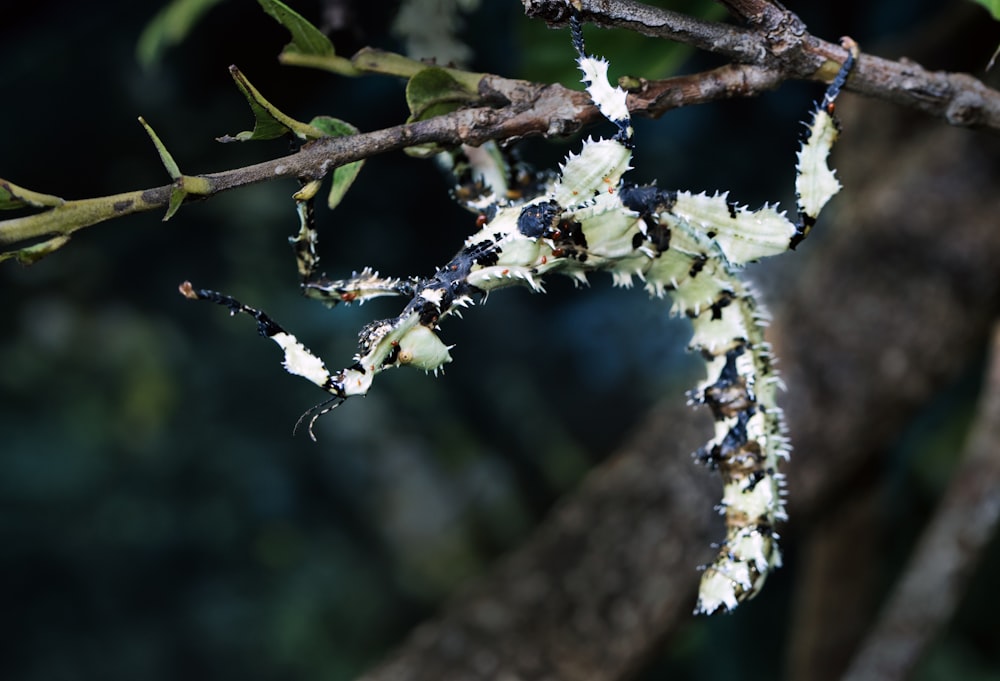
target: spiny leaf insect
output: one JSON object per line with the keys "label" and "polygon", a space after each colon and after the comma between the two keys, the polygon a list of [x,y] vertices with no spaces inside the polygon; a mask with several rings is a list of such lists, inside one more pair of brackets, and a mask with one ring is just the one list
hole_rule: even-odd
{"label": "spiny leaf insect", "polygon": [[283,348],[285,369],[318,385],[331,397],[302,415],[312,438],[315,420],[354,396],[367,394],[377,373],[404,364],[435,373],[452,360],[450,349],[438,336],[441,321],[484,299],[493,290],[519,284],[541,292],[543,276],[556,272],[586,283],[589,272],[610,272],[615,285],[630,287],[637,276],[651,296],[673,298],[672,312],[690,318],[694,332],[689,347],[707,361],[707,378],[689,393],[691,403],[708,405],[715,420],[715,436],[694,456],[721,475],[725,487],[720,507],[727,530],[715,559],[704,567],[695,613],[727,612],[759,592],[770,572],[781,564],[776,523],[785,520],[783,477],[777,470],[790,449],[776,395],[780,385],[764,330],[767,315],[739,271],[744,264],[794,248],[808,233],[822,208],[841,187],[826,160],[839,131],[833,116],[834,103],[854,63],[858,46],[844,39],[850,54],[814,111],[798,156],[796,187],[798,207],[794,221],[769,204],[755,211],[729,201],[727,195],[670,191],[624,182],[632,158],[633,132],[625,91],[608,83],[608,62],[585,53],[580,17],[574,12],[570,19],[572,40],[588,94],[617,131],[610,139],[589,139],[553,173],[517,191],[481,181],[502,176],[484,153],[469,153],[464,161],[481,180],[476,191],[455,192],[457,199],[477,214],[477,230],[450,261],[427,278],[383,278],[368,267],[344,281],[316,277],[316,235],[311,211],[300,207],[301,230],[292,240],[306,294],[332,305],[391,295],[409,299],[398,316],[369,323],[361,332],[353,364],[335,372],[269,316],[226,295],[181,284],[180,291],[189,298],[211,301],[255,318],[260,332]]}

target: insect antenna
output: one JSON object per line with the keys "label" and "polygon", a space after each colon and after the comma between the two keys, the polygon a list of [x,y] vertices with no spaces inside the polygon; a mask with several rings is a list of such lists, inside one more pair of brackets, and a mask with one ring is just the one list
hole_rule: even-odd
{"label": "insect antenna", "polygon": [[294,437],[303,423],[308,417],[308,424],[307,431],[310,438],[315,442],[317,441],[314,431],[314,425],[317,419],[333,410],[342,404],[347,399],[340,396],[334,396],[312,407],[302,414],[296,422],[292,432]]}

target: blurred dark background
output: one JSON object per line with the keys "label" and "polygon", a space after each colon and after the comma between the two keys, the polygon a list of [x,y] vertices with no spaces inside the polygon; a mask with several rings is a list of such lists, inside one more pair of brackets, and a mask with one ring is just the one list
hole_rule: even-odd
{"label": "blurred dark background", "polygon": [[[300,297],[287,237],[297,230],[291,182],[274,182],[184,207],[166,224],[156,215],[136,216],[86,229],[62,250],[29,268],[3,263],[0,281],[0,678],[38,681],[88,679],[349,679],[375,662],[455,588],[525,536],[556,500],[614,448],[652,400],[693,386],[701,369],[684,351],[689,330],[641,292],[613,289],[603,277],[581,292],[565,281],[548,281],[549,296],[505,291],[443,327],[456,360],[439,379],[408,371],[386,373],[367,399],[350,402],[317,423],[318,444],[291,430],[300,413],[325,397],[314,386],[283,373],[277,348],[257,337],[252,321],[182,299],[175,287],[186,278],[266,310],[336,368],[349,364],[360,326],[399,308],[393,299],[330,311]],[[287,141],[218,145],[213,138],[252,128],[252,116],[226,70],[235,63],[274,104],[301,120],[328,113],[370,131],[399,123],[407,117],[401,82],[379,76],[353,80],[276,63],[288,35],[253,2],[231,0],[211,9],[184,40],[148,68],[136,61],[136,40],[158,8],[140,3],[22,3],[4,10],[0,31],[0,176],[37,191],[75,199],[161,185],[168,179],[135,116],[148,120],[187,174],[224,170],[288,153]],[[763,98],[676,111],[659,121],[638,122],[635,179],[684,188],[729,189],[740,202],[790,201],[799,124],[819,88],[792,83]],[[446,180],[427,162],[394,153],[370,160],[340,208],[319,211],[323,269],[340,275],[371,265],[387,275],[425,274],[450,258],[475,221],[448,200]],[[516,77],[576,81],[568,36],[527,22],[518,3],[485,2],[466,16],[458,37],[475,48],[470,68]],[[798,9],[813,32],[830,40],[848,32],[867,49],[920,35],[943,3],[859,2]],[[711,656],[712,642],[747,638],[737,617],[692,623],[648,670],[648,677],[713,678],[729,669]],[[592,51],[608,55],[617,71],[654,78],[716,64],[710,57],[680,53],[648,60],[664,44],[588,28]],[[926,475],[959,444],[978,388],[975,357],[966,382],[934,404],[929,436],[907,434],[925,446]],[[365,45],[403,49],[389,29],[395,8],[357,2],[357,29],[333,35],[341,55]],[[926,678],[999,679],[997,656],[946,653]],[[934,497],[909,458],[900,457],[895,509],[928,508]],[[774,678],[781,670],[780,642],[745,643],[759,679]],[[578,144],[526,141],[523,155],[548,166]],[[987,60],[993,45],[971,41],[949,58]],[[752,272],[765,287],[787,275],[768,264]],[[320,23],[319,2],[292,3],[303,15]],[[788,599],[787,587],[775,578],[767,598]]]}

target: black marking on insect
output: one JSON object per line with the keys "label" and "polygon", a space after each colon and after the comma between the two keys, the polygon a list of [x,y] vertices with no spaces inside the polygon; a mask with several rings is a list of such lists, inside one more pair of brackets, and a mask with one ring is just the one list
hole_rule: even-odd
{"label": "black marking on insect", "polygon": [[518,231],[524,236],[531,238],[537,238],[551,235],[562,211],[562,207],[554,201],[547,201],[541,203],[531,204],[524,207],[518,216],[517,223]]}
{"label": "black marking on insect", "polygon": [[[487,240],[483,240],[469,246],[462,250],[462,255],[466,256],[476,264],[482,267],[486,267],[494,265],[498,262],[502,249],[497,245],[495,241]],[[462,268],[456,266],[452,271],[457,271]]]}
{"label": "black marking on insect", "polygon": [[636,184],[626,183],[619,189],[619,197],[625,207],[638,213],[642,217],[654,216],[659,213],[670,211],[676,200],[677,192],[673,191],[663,190],[654,185],[641,186]]}
{"label": "black marking on insect", "polygon": [[704,268],[706,263],[708,262],[708,255],[701,253],[693,258],[688,275],[692,278],[696,277]]}

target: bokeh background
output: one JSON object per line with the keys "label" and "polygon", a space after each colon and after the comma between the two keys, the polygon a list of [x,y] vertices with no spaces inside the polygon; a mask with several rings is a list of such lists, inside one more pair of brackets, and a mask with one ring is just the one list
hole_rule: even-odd
{"label": "bokeh background", "polygon": [[[680,400],[699,375],[699,364],[684,352],[689,329],[640,292],[614,289],[601,277],[585,290],[552,280],[548,296],[506,291],[443,327],[456,361],[437,379],[410,370],[383,374],[368,398],[350,402],[317,423],[318,444],[291,432],[297,417],[324,394],[281,371],[278,349],[257,337],[252,321],[182,299],[175,288],[182,280],[229,293],[268,312],[336,368],[350,363],[359,327],[398,309],[393,299],[331,310],[301,298],[287,238],[298,229],[288,181],[240,190],[181,210],[169,223],[145,214],[86,229],[61,251],[29,268],[5,262],[0,275],[0,678],[33,681],[92,679],[349,679],[374,663],[460,584],[518,543],[557,500],[624,438],[648,404],[668,393]],[[135,116],[144,115],[187,174],[228,169],[287,153],[286,141],[220,145],[213,138],[253,127],[249,111],[226,71],[235,63],[272,102],[300,120],[327,113],[370,131],[396,124],[407,117],[401,82],[387,78],[350,79],[278,65],[276,58],[288,35],[253,2],[230,0],[211,9],[182,42],[145,67],[136,58],[137,38],[159,8],[154,4],[44,2],[4,8],[0,35],[0,176],[35,190],[75,199],[161,185],[168,179]],[[729,188],[741,202],[790,201],[799,123],[818,87],[791,84],[760,99],[674,111],[660,121],[639,121],[635,179],[692,189]],[[372,266],[386,274],[425,274],[448,259],[472,228],[475,219],[448,201],[446,180],[429,163],[399,153],[371,159],[340,208],[319,211],[323,268],[333,275]],[[972,412],[982,360],[970,356],[968,378],[929,408],[899,446],[892,496],[884,501],[899,529],[899,561],[934,500]],[[781,673],[780,612],[748,635],[743,616],[691,623],[650,663],[644,678],[717,678],[772,679]],[[535,80],[576,80],[568,36],[526,21],[517,2],[483,2],[465,15],[456,35],[472,47],[471,68]],[[918,36],[948,3],[886,2],[796,7],[814,33],[830,39],[849,33],[867,48]],[[589,29],[592,50],[610,56],[614,70],[650,78],[708,67],[715,61],[628,34]],[[922,670],[923,678],[1000,679],[1000,661],[988,623],[971,616]],[[357,3],[354,29],[333,35],[341,55],[367,44],[401,50],[401,40],[390,32],[393,6]],[[548,167],[579,143],[526,141],[523,156]],[[789,276],[792,265],[761,265],[752,273],[767,291]],[[292,2],[301,13],[321,24],[320,3]],[[767,587],[774,604],[790,598],[780,577]],[[955,45],[984,61],[995,44]],[[739,652],[750,664],[716,655],[719,644]],[[1000,569],[996,546],[982,573]]]}

